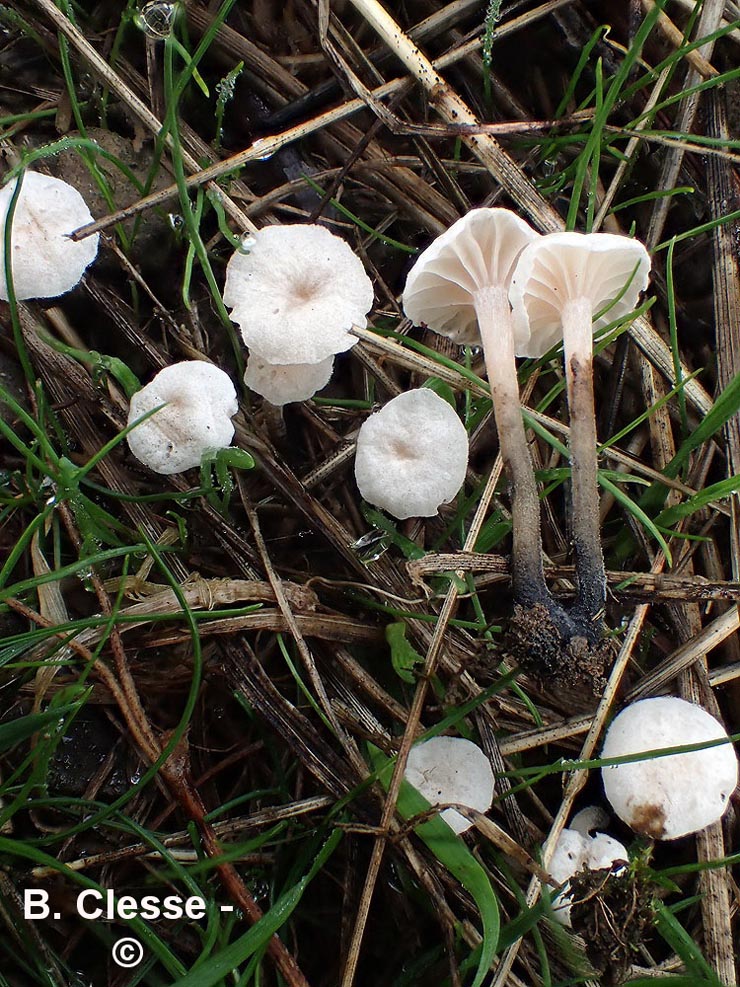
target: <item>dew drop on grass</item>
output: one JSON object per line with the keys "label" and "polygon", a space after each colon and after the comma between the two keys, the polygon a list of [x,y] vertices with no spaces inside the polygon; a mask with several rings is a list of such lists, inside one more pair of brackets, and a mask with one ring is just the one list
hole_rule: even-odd
{"label": "dew drop on grass", "polygon": [[353,543],[353,548],[357,554],[360,561],[364,564],[369,564],[377,560],[386,552],[392,542],[386,533],[377,531],[373,531],[366,534]]}
{"label": "dew drop on grass", "polygon": [[[252,143],[252,151],[259,151],[260,148],[268,144],[267,140],[263,138],[259,138]],[[258,160],[263,161],[269,160],[276,151],[271,150],[263,155],[258,155]]]}
{"label": "dew drop on grass", "polygon": [[173,2],[166,2],[166,0],[151,0],[145,3],[134,19],[135,25],[149,37],[156,40],[164,40],[171,34],[177,9],[177,4]]}

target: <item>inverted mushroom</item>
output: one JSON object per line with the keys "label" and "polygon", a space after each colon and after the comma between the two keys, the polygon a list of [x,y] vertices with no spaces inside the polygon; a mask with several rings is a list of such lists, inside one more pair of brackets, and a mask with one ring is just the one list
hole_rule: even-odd
{"label": "inverted mushroom", "polygon": [[[433,806],[450,803],[456,803],[484,813],[490,808],[494,793],[494,776],[488,759],[483,751],[475,744],[463,738],[441,736],[416,744],[410,751],[404,777]],[[470,820],[454,809],[448,808],[441,813],[441,818],[458,834],[465,832],[474,824]]]}
{"label": "inverted mushroom", "polygon": [[229,447],[235,433],[231,419],[238,410],[236,391],[228,375],[214,365],[201,361],[185,361],[164,368],[144,387],[131,398],[128,420],[130,426],[149,412],[153,414],[135,426],[127,436],[128,447],[136,458],[155,472],[166,475],[174,474],[200,465],[203,455],[208,451]]}
{"label": "inverted mushroom", "polygon": [[427,387],[401,393],[363,423],[358,434],[355,464],[355,475],[359,490],[364,499],[401,519],[409,517],[428,517],[436,514],[441,504],[453,499],[464,482],[468,459],[468,435],[454,408]]}
{"label": "inverted mushroom", "polygon": [[252,353],[249,358],[244,376],[244,381],[247,387],[261,395],[274,406],[279,407],[289,403],[308,400],[327,385],[333,372],[334,357],[330,356],[318,363],[310,364],[271,364],[264,360],[257,353]]}
{"label": "inverted mushroom", "polygon": [[[78,284],[87,268],[97,256],[99,238],[97,234],[78,241],[70,240],[70,233],[94,220],[81,194],[67,182],[29,170],[24,175],[13,215],[11,239],[12,249],[12,278],[16,299],[52,298],[69,291]],[[17,179],[0,188],[0,230],[4,230]],[[9,300],[5,272],[5,239],[0,233],[0,299]]]}
{"label": "inverted mushroom", "polygon": [[606,602],[606,580],[600,534],[597,476],[597,448],[592,367],[594,330],[630,312],[647,286],[651,262],[645,247],[638,241],[612,234],[552,233],[533,242],[521,253],[511,280],[510,296],[516,333],[525,341],[519,354],[538,358],[563,339],[568,403],[570,411],[570,448],[572,464],[572,509],[578,594],[573,614],[588,640],[595,641],[600,633],[600,618]]}
{"label": "inverted mushroom", "polygon": [[675,697],[659,697],[640,700],[627,707],[615,717],[607,732],[601,757],[611,758],[637,754],[646,751],[724,740],[729,742],[716,746],[603,767],[602,775],[606,796],[619,817],[636,832],[659,840],[670,840],[699,831],[721,818],[738,783],[738,761],[734,750],[721,723],[699,706]]}
{"label": "inverted mushroom", "polygon": [[472,210],[455,223],[420,255],[407,279],[402,301],[405,313],[412,320],[461,343],[482,343],[502,456],[511,485],[512,507],[512,574],[515,602],[525,610],[543,606],[558,638],[570,639],[571,623],[563,608],[556,603],[546,586],[543,564],[539,497],[523,424],[515,357],[524,349],[529,334],[526,325],[519,332],[512,319],[508,293],[513,270],[522,251],[540,236],[513,213],[505,209],[485,208]]}
{"label": "inverted mushroom", "polygon": [[240,327],[244,341],[263,361],[273,364],[316,364],[352,347],[357,340],[349,333],[354,324],[364,328],[373,302],[373,286],[361,262],[346,242],[323,227],[308,225],[268,225],[250,237],[249,251],[236,251],[229,262],[223,296],[224,304],[231,308],[231,317]]}

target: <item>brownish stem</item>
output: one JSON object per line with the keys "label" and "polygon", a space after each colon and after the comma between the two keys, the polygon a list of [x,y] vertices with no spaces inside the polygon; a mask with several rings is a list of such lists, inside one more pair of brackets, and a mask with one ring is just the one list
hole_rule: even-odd
{"label": "brownish stem", "polygon": [[570,416],[570,446],[572,477],[572,512],[577,582],[577,595],[573,618],[583,623],[586,636],[592,639],[599,636],[600,620],[606,603],[606,578],[600,531],[598,480],[597,440],[593,383],[593,337],[591,304],[585,299],[577,299],[567,304],[563,312],[564,347],[567,393]]}
{"label": "brownish stem", "polygon": [[533,466],[529,452],[523,423],[516,366],[512,318],[506,289],[501,286],[479,291],[475,297],[475,305],[493,402],[501,454],[511,486],[513,532],[512,559],[512,576],[516,601],[528,608],[540,603],[551,609],[553,601],[545,583],[541,535],[540,506]]}

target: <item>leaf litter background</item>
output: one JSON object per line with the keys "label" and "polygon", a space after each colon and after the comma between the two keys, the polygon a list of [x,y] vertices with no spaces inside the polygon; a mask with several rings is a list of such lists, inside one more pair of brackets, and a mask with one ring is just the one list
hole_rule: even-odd
{"label": "leaf litter background", "polygon": [[[648,889],[627,920],[600,888],[588,889],[582,929],[592,953],[546,918],[535,859],[577,809],[602,799],[597,771],[562,771],[596,755],[612,703],[667,691],[700,702],[738,732],[738,406],[738,9],[732,2],[525,2],[513,4],[410,2],[391,9],[402,31],[383,39],[366,22],[375,4],[342,2],[129,4],[31,0],[0,6],[0,105],[5,171],[24,160],[76,184],[100,218],[163,189],[161,201],[106,227],[100,257],[78,289],[55,304],[2,305],[2,497],[0,619],[2,789],[0,982],[11,984],[349,984],[387,985],[480,983],[493,951],[492,985],[639,982],[734,984],[736,815],[695,838],[649,849],[612,824],[641,862],[631,887]],[[473,205],[512,205],[535,226],[634,232],[655,251],[650,309],[606,338],[596,363],[604,532],[616,663],[603,699],[584,688],[565,692],[514,671],[502,643],[509,611],[507,498],[479,354],[408,326],[397,303],[413,255]],[[377,287],[373,319],[318,400],[288,407],[283,416],[243,392],[235,442],[252,456],[174,478],[149,475],[117,440],[131,388],[176,359],[212,359],[238,380],[244,357],[217,298],[233,235],[268,222],[319,221],[345,237],[361,256]],[[353,437],[373,406],[427,381],[456,402],[472,440],[465,491],[435,519],[395,524],[361,503],[352,478]],[[431,821],[378,838],[391,755],[432,727],[480,740],[500,776],[491,822],[451,848]],[[541,480],[548,575],[565,599],[572,589],[562,371],[556,359],[522,366],[523,393]],[[207,922],[85,923],[74,913],[74,897],[82,887],[202,894],[211,905]],[[24,887],[47,887],[61,918],[33,924],[21,917]],[[145,943],[145,962],[133,972],[110,961],[111,943],[129,932]],[[407,818],[422,807],[404,790],[399,807]],[[446,84],[427,72],[417,50],[437,62]],[[464,106],[487,127],[466,131]]]}

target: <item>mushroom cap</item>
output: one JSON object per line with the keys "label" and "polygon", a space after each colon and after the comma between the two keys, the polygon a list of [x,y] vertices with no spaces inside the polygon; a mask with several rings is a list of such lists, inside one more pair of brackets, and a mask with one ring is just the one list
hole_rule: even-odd
{"label": "mushroom cap", "polygon": [[[97,256],[99,236],[95,234],[77,242],[70,239],[69,235],[80,227],[92,222],[93,218],[83,198],[75,188],[64,181],[37,172],[27,171],[24,175],[13,217],[12,240],[12,275],[15,294],[19,300],[33,298],[52,298],[65,293],[77,285],[86,269]],[[0,188],[0,298],[7,301],[8,293],[5,272],[4,228],[17,179]]]}
{"label": "mushroom cap", "polygon": [[512,305],[516,339],[524,341],[517,350],[519,356],[540,357],[562,339],[562,313],[566,302],[584,297],[590,304],[593,316],[615,302],[593,325],[596,330],[633,310],[640,295],[647,287],[651,261],[644,244],[625,236],[603,233],[585,234],[574,232],[549,233],[537,239],[522,252],[512,278],[509,296]]}
{"label": "mushroom cap", "polygon": [[402,299],[404,313],[416,325],[423,324],[461,344],[480,344],[474,301],[475,293],[491,286],[507,289],[518,257],[525,246],[540,237],[526,222],[507,209],[495,208],[479,208],[472,210],[456,222],[420,254],[408,276]]}
{"label": "mushroom cap", "polygon": [[272,404],[279,407],[289,403],[308,400],[327,385],[333,372],[334,357],[330,356],[318,363],[312,364],[294,364],[282,365],[269,363],[253,352],[249,358],[244,376],[244,381],[247,387],[266,398]]}
{"label": "mushroom cap", "polygon": [[610,867],[617,861],[628,861],[628,851],[618,840],[598,831],[593,838],[573,829],[566,828],[561,833],[556,844],[548,869],[551,876],[559,884],[564,886],[552,899],[555,919],[564,926],[571,927],[571,897],[569,880],[585,868],[589,870],[598,870]]}
{"label": "mushroom cap", "polygon": [[399,520],[409,517],[428,517],[436,514],[440,505],[453,499],[464,482],[468,459],[468,435],[455,410],[433,391],[427,388],[420,388],[401,393],[363,423],[358,434],[355,464],[355,476],[360,493],[365,500],[387,511]]}
{"label": "mushroom cap", "polygon": [[[440,736],[417,744],[410,750],[404,777],[432,806],[449,803],[457,803],[484,813],[491,807],[494,791],[494,776],[488,758],[477,745],[463,738]],[[454,809],[444,809],[440,816],[454,832],[460,834],[472,827],[472,822]]]}
{"label": "mushroom cap", "polygon": [[368,313],[373,303],[373,286],[360,260],[345,241],[318,225],[269,225],[251,236],[249,252],[235,252],[228,264],[223,300],[231,309],[231,319],[239,325],[245,343],[268,363],[279,364],[317,363],[352,347],[357,339],[348,333],[353,325],[366,326]]}
{"label": "mushroom cap", "polygon": [[[738,782],[738,765],[733,746],[729,743],[725,745],[601,768],[607,798],[618,816],[636,832],[657,839],[675,839],[701,830],[720,819]],[[627,707],[613,720],[605,737],[602,756],[608,758],[726,738],[727,734],[719,722],[701,707],[676,697],[657,697],[638,701]]]}
{"label": "mushroom cap", "polygon": [[136,458],[155,472],[166,475],[178,473],[200,465],[203,454],[209,450],[229,447],[234,434],[231,418],[239,410],[234,384],[225,372],[211,364],[198,360],[181,362],[164,368],[144,387],[131,398],[128,420],[129,425],[148,412],[161,405],[166,405],[133,429],[127,436],[128,447]]}

